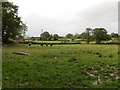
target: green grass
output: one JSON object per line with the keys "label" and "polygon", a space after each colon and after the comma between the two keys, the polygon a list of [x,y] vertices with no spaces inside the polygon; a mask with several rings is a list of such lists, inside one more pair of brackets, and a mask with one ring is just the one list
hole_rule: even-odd
{"label": "green grass", "polygon": [[[91,45],[81,44],[79,45],[57,45],[50,47],[51,46],[46,47],[46,46],[41,47],[40,45],[33,45],[30,47],[26,46],[28,45],[23,45],[9,46],[3,47],[3,87],[5,88],[12,87],[16,88],[19,87],[24,88],[28,87],[43,88],[90,88],[116,88],[118,85],[118,56],[118,46],[116,45]],[[30,56],[16,55],[11,53],[16,52],[20,52],[18,51],[25,52],[32,54]]]}
{"label": "green grass", "polygon": [[[43,43],[61,43],[61,41],[43,41]],[[35,42],[42,43],[42,41],[36,41],[38,40],[34,41],[32,42]]]}

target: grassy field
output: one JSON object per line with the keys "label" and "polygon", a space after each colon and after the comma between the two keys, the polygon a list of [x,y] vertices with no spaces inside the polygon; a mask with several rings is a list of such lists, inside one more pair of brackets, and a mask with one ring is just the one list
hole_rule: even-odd
{"label": "grassy field", "polygon": [[[30,87],[39,88],[89,88],[116,88],[118,85],[118,46],[116,45],[91,45],[81,44],[79,45],[57,45],[50,47],[52,46],[45,46],[41,47],[40,45],[33,45],[30,47],[26,46],[28,45],[23,45],[9,46],[3,47],[3,88],[13,87],[16,88],[16,87],[23,88],[32,88]],[[31,54],[30,56],[20,55],[13,54],[13,52],[26,52]]]}

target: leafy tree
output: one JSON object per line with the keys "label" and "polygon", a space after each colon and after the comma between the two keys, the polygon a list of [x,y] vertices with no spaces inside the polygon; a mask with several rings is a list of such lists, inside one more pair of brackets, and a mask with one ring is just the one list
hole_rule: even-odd
{"label": "leafy tree", "polygon": [[88,38],[88,33],[86,32],[82,32],[84,33],[80,34],[80,38],[87,42],[89,45],[89,42],[94,40],[94,39],[93,35],[89,35],[89,41]]}
{"label": "leafy tree", "polygon": [[27,26],[22,22],[20,17],[18,15],[18,6],[14,5],[13,3],[7,2],[3,2],[2,5],[2,13],[3,11],[2,16],[2,37],[3,43],[9,43],[7,42],[11,39],[15,39],[13,40],[17,39],[15,38],[21,36],[23,34],[24,36],[23,32],[24,34],[27,29]]}
{"label": "leafy tree", "polygon": [[35,37],[31,37],[31,40],[34,41],[37,39]]}
{"label": "leafy tree", "polygon": [[73,36],[73,34],[69,33],[66,35],[66,38],[72,38]]}
{"label": "leafy tree", "polygon": [[83,32],[84,33],[80,34],[80,38],[84,40],[86,39],[87,35],[87,33]]}
{"label": "leafy tree", "polygon": [[107,40],[108,40],[107,30],[106,30],[103,28],[96,28],[93,30],[93,34],[95,38],[97,44],[100,44],[102,41]]}
{"label": "leafy tree", "polygon": [[51,34],[48,39],[48,40],[52,40],[53,36],[52,34]]}
{"label": "leafy tree", "polygon": [[56,42],[59,38],[58,34],[54,34],[53,37],[55,41],[56,39]]}
{"label": "leafy tree", "polygon": [[74,36],[74,38],[80,38],[80,34],[76,33]]}
{"label": "leafy tree", "polygon": [[90,41],[90,31],[92,31],[92,29],[90,28],[86,28],[86,32],[87,36],[86,34],[87,42],[88,45]]}
{"label": "leafy tree", "polygon": [[115,38],[120,36],[116,33],[111,33],[111,37]]}
{"label": "leafy tree", "polygon": [[45,31],[46,32],[43,32],[40,36],[42,40],[49,40],[50,36],[49,32]]}
{"label": "leafy tree", "polygon": [[106,40],[111,40],[111,35],[107,34],[106,36]]}

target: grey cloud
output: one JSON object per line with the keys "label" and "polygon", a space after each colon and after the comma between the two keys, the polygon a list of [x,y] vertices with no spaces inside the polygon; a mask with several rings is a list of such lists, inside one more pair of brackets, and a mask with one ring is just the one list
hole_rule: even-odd
{"label": "grey cloud", "polygon": [[105,19],[111,21],[117,21],[117,18],[116,18],[118,10],[117,11],[118,5],[117,7],[117,2],[106,2],[104,3],[103,3],[97,6],[90,8],[86,10],[81,13],[80,13],[83,17],[83,19],[94,20],[98,20],[103,19],[104,20]]}
{"label": "grey cloud", "polygon": [[[28,34],[31,36],[39,36],[40,33],[42,28],[48,31],[53,34],[54,33],[58,33],[60,35],[64,35],[70,32],[73,33],[82,33],[85,29],[85,28],[89,27],[93,28],[98,27],[103,27],[108,30],[109,33],[114,32],[118,32],[118,3],[116,2],[105,2],[101,4],[100,4],[97,6],[92,7],[87,9],[83,11],[79,11],[79,12],[72,16],[72,15],[67,17],[68,16],[64,16],[67,18],[62,18],[62,16],[58,18],[50,18],[42,17],[32,14],[34,15],[30,15],[24,18],[24,19],[27,23],[29,27]],[[71,18],[72,17],[72,20]]]}
{"label": "grey cloud", "polygon": [[82,12],[78,13],[78,15],[77,15],[79,18],[78,17],[79,21],[77,22],[82,21],[83,26],[94,27],[103,27],[109,30],[107,31],[110,32],[118,32],[117,26],[118,22],[118,6],[117,2],[105,2],[107,3],[103,3],[99,5],[88,9]]}

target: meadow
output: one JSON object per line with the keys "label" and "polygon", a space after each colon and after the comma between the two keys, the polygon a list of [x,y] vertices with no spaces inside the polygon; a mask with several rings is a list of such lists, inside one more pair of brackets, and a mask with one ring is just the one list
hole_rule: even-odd
{"label": "meadow", "polygon": [[[3,47],[3,51],[2,55],[3,59],[2,62],[3,62],[2,66],[3,72],[2,70],[3,77],[2,75],[3,80],[2,82],[3,88],[54,88],[117,88],[119,84],[118,83],[118,78],[119,80],[118,73],[118,53],[119,55],[118,49],[118,45],[102,45],[88,44],[90,45],[84,44],[79,44],[75,45],[61,45],[47,46],[33,45],[29,48],[28,45],[15,45],[7,46]],[[28,55],[30,56],[13,54],[13,52],[26,52],[32,55]]]}

